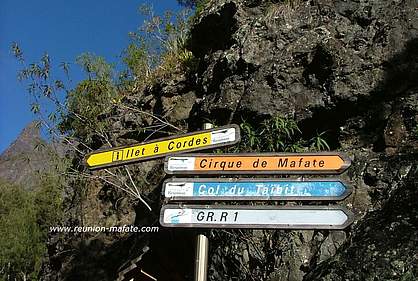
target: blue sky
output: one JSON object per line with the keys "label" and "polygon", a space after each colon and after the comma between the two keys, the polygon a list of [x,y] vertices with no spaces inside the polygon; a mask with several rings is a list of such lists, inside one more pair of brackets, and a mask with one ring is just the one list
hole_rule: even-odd
{"label": "blue sky", "polygon": [[[167,9],[175,10],[179,8],[175,0],[155,1],[126,0],[122,1],[108,0],[70,0],[40,0],[36,1],[26,0],[21,1],[11,0],[0,0],[0,154],[13,141],[24,127],[36,117],[30,112],[30,100],[24,84],[17,81],[17,74],[20,66],[11,54],[10,46],[13,41],[18,42],[24,53],[25,59],[28,63],[38,61],[46,51],[50,56],[54,67],[51,72],[59,72],[58,65],[62,62],[74,63],[76,57],[85,52],[90,52],[103,57],[109,62],[119,62],[118,57],[129,42],[128,32],[137,30],[144,20],[138,12],[138,8],[141,4],[146,3],[152,4],[157,14]],[[71,65],[70,75],[75,84],[83,78],[80,68],[76,65]]]}

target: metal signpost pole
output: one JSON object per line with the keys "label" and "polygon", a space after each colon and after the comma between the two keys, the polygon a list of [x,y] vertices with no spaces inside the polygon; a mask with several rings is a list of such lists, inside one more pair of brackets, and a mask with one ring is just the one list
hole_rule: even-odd
{"label": "metal signpost pole", "polygon": [[202,234],[198,234],[197,239],[196,249],[195,270],[195,276],[194,280],[197,281],[206,281],[207,279],[207,274],[208,252],[208,247],[209,243],[208,238],[206,235]]}
{"label": "metal signpost pole", "polygon": [[[209,241],[207,236],[201,233],[197,236],[196,248],[195,271],[195,276],[194,280],[197,281],[206,281],[207,279],[207,273],[208,255],[208,251]],[[213,128],[213,124],[209,123],[205,123],[204,122],[203,127],[204,130]]]}

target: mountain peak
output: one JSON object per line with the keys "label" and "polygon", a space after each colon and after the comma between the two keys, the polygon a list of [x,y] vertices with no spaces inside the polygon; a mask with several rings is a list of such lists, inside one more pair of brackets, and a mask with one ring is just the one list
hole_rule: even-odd
{"label": "mountain peak", "polygon": [[40,133],[41,123],[38,121],[32,121],[23,129],[19,136],[20,137],[25,137],[27,136],[32,137],[36,136],[36,137],[40,138]]}
{"label": "mountain peak", "polygon": [[48,165],[48,154],[46,152],[49,146],[41,137],[40,132],[40,123],[37,121],[33,121],[24,128],[16,139],[0,156],[0,178],[13,183],[20,183],[29,188],[34,182],[30,179],[34,172],[39,171],[44,171]]}
{"label": "mountain peak", "polygon": [[0,160],[7,159],[14,155],[26,152],[30,152],[33,151],[36,145],[43,141],[40,135],[40,123],[37,121],[32,121],[25,127],[14,141],[10,145],[0,156]]}

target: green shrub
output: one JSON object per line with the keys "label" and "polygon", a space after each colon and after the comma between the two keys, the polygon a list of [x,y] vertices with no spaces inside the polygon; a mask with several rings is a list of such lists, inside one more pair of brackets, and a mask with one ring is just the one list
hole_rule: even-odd
{"label": "green shrub", "polygon": [[41,182],[40,186],[36,189],[34,193],[33,198],[34,209],[36,213],[36,220],[39,227],[46,239],[46,235],[49,230],[49,227],[60,224],[62,217],[63,213],[62,208],[62,188],[63,184],[62,182],[63,178],[58,174],[45,174],[41,176]]}
{"label": "green shrub", "polygon": [[186,71],[194,70],[196,66],[196,60],[191,52],[186,49],[186,43],[188,38],[189,26],[188,20],[191,11],[187,9],[174,13],[168,11],[161,15],[155,15],[152,9],[149,5],[142,5],[139,12],[147,18],[137,32],[130,32],[131,42],[123,52],[122,60],[126,65],[128,69],[127,74],[135,83],[135,88],[140,88],[152,85],[159,78],[166,78],[179,71]]}
{"label": "green shrub", "polygon": [[3,279],[7,280],[7,276],[11,277],[10,280],[33,280],[37,280],[36,276],[39,272],[43,256],[46,252],[46,247],[43,241],[43,235],[37,221],[37,212],[34,205],[32,196],[20,187],[4,183],[0,183],[0,268],[4,269],[0,275]]}
{"label": "green shrub", "polygon": [[281,116],[275,116],[270,118],[269,118],[256,125],[245,120],[240,124],[241,132],[241,140],[239,144],[225,150],[217,150],[218,153],[226,151],[231,152],[291,152],[314,151],[318,151],[329,150],[330,148],[325,138],[325,131],[308,140],[303,139],[301,131],[296,121],[290,118],[286,118]]}
{"label": "green shrub", "polygon": [[[0,280],[36,280],[42,263],[43,258],[46,254],[46,246],[48,230],[50,226],[58,224],[61,217],[61,204],[62,198],[61,191],[59,187],[58,176],[42,175],[40,186],[33,191],[26,191],[20,186],[14,185],[4,182],[0,182]],[[6,279],[8,275],[10,279]]]}
{"label": "green shrub", "polygon": [[240,125],[243,133],[242,140],[240,145],[242,150],[257,151],[270,151],[272,152],[277,151],[294,152],[302,150],[302,143],[300,137],[300,131],[296,122],[292,119],[275,116],[276,117],[264,120],[256,129],[252,124],[245,121]]}

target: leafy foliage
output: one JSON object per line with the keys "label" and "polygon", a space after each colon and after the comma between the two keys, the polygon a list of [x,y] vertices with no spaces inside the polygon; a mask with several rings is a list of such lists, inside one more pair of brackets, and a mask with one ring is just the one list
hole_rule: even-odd
{"label": "leafy foliage", "polygon": [[123,62],[128,66],[127,76],[135,81],[135,86],[140,88],[154,83],[157,78],[167,78],[167,76],[180,70],[187,71],[196,68],[196,61],[191,52],[186,49],[188,31],[188,19],[192,10],[186,9],[175,14],[169,11],[166,12],[162,15],[155,15],[152,8],[148,5],[141,5],[140,10],[141,14],[147,18],[137,32],[130,32],[131,44],[123,51]]}
{"label": "leafy foliage", "polygon": [[261,122],[257,127],[253,124],[244,120],[240,125],[242,137],[238,146],[231,148],[233,152],[260,152],[264,151],[275,152],[299,152],[307,150],[312,151],[316,151],[329,150],[330,148],[324,137],[326,132],[324,132],[308,140],[303,140],[301,132],[295,120],[279,116],[275,116]]}
{"label": "leafy foliage", "polygon": [[258,128],[254,128],[250,123],[244,121],[240,126],[244,133],[243,140],[243,145],[255,151],[292,151],[292,152],[301,150],[301,144],[296,135],[301,132],[300,131],[295,121],[291,119],[284,118],[277,116],[263,121]]}
{"label": "leafy foliage", "polygon": [[325,134],[325,132],[321,132],[323,133],[318,134],[310,140],[311,145],[310,143],[311,150],[321,151],[324,150],[330,150],[330,148],[328,144],[324,138],[323,137]]}
{"label": "leafy foliage", "polygon": [[69,133],[71,137],[72,135],[87,142],[91,142],[92,133],[98,131],[100,132],[105,131],[109,124],[106,120],[100,120],[98,117],[109,110],[113,106],[113,102],[120,96],[119,92],[113,78],[113,67],[104,60],[104,58],[87,53],[82,55],[77,58],[77,63],[81,65],[89,78],[79,83],[74,90],[69,91],[67,97],[67,114],[62,116],[62,122],[58,125],[62,133]]}
{"label": "leafy foliage", "polygon": [[50,226],[56,225],[60,223],[63,215],[62,210],[63,197],[62,196],[63,177],[59,174],[48,173],[41,175],[41,183],[34,194],[33,199],[34,209],[36,213],[36,221],[46,241],[46,235],[48,231]]}
{"label": "leafy foliage", "polygon": [[107,63],[104,58],[90,53],[84,53],[77,57],[76,61],[83,69],[88,76],[88,80],[98,80],[111,82],[113,73],[113,66]]}
{"label": "leafy foliage", "polygon": [[3,182],[0,183],[0,250],[0,280],[38,280],[37,277],[42,261],[43,256],[46,254],[46,242],[48,227],[52,224],[57,221],[60,214],[61,200],[61,194],[57,189],[54,181],[42,181],[41,187],[32,194],[26,191],[21,187]]}
{"label": "leafy foliage", "polygon": [[183,6],[194,9],[195,10],[195,14],[199,14],[200,12],[203,8],[209,1],[210,0],[177,0],[178,3]]}

